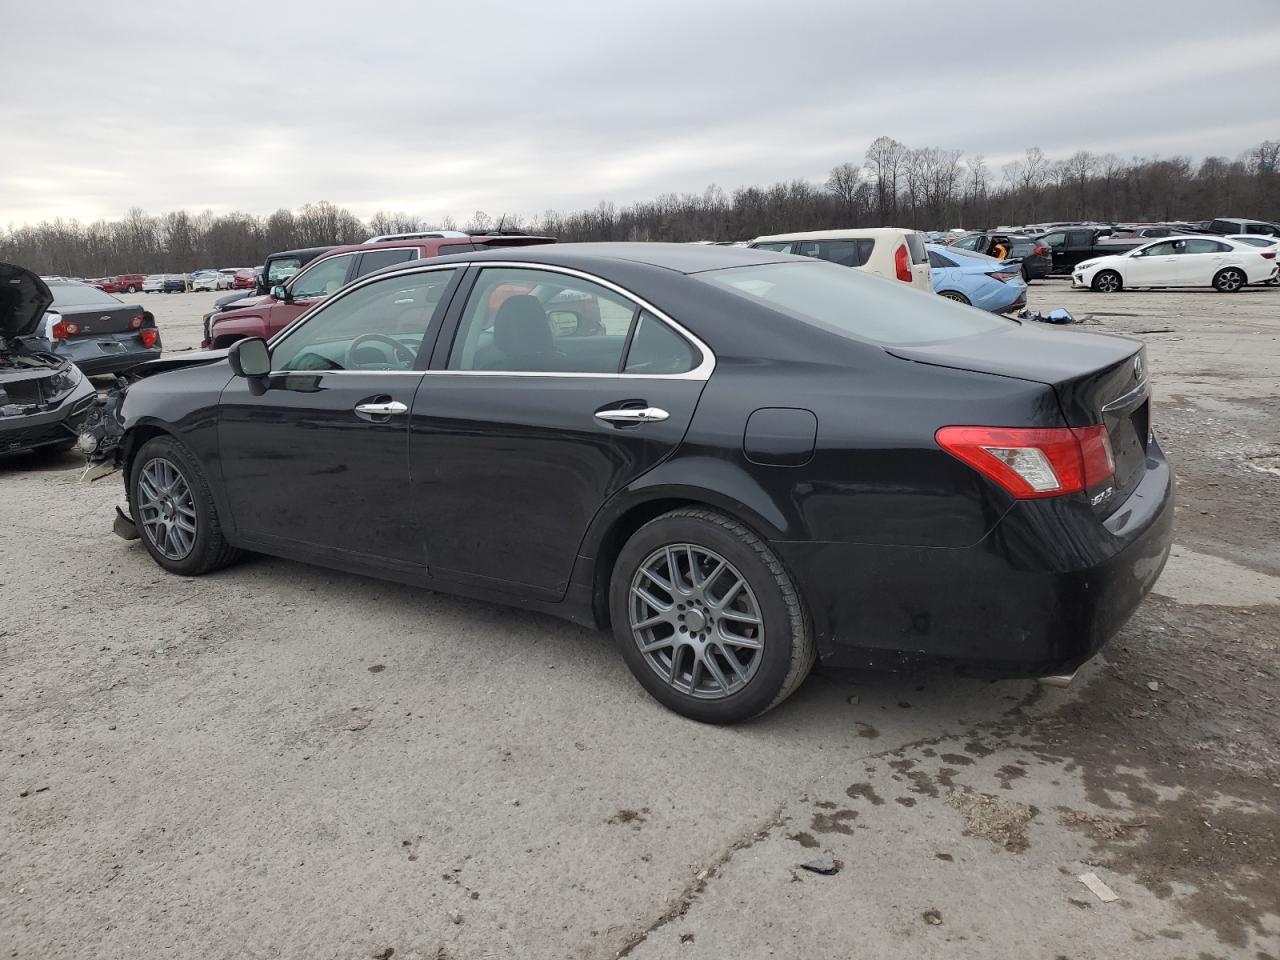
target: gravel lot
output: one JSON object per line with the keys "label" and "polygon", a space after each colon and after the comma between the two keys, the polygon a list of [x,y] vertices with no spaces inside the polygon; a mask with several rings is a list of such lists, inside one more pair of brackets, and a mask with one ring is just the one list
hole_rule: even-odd
{"label": "gravel lot", "polygon": [[[607,637],[536,615],[262,557],[197,581],[165,576],[140,547],[110,534],[112,506],[124,500],[118,478],[80,486],[76,459],[0,461],[0,954],[24,958],[604,958],[608,957],[1137,958],[1280,958],[1280,365],[1280,290],[1093,294],[1042,281],[1031,286],[1032,307],[1066,306],[1093,328],[1147,339],[1156,383],[1155,428],[1180,477],[1177,549],[1154,596],[1069,690],[940,674],[816,674],[789,703],[758,721],[728,730],[695,725],[664,711],[633,682]],[[194,347],[212,293],[147,297],[169,350]],[[1091,870],[1120,898],[1106,904],[1075,877]],[[842,868],[828,877],[798,867],[826,854]]]}

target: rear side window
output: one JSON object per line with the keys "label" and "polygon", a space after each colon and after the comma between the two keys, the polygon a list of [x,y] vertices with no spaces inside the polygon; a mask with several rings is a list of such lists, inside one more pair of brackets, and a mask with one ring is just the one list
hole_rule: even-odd
{"label": "rear side window", "polygon": [[875,243],[873,239],[858,238],[860,239],[842,239],[807,241],[797,241],[794,246],[794,252],[804,256],[828,261],[849,267],[861,267],[869,260]]}
{"label": "rear side window", "polygon": [[923,238],[920,233],[907,233],[906,240],[910,254],[912,263],[917,264],[921,264],[927,262],[928,258]]}
{"label": "rear side window", "polygon": [[301,258],[295,256],[274,259],[270,261],[267,267],[266,283],[270,286],[282,283],[297,273],[303,264]]}
{"label": "rear side window", "polygon": [[406,262],[417,257],[416,249],[401,249],[382,249],[363,254],[354,276],[359,277],[396,263]]}
{"label": "rear side window", "polygon": [[851,338],[889,345],[924,343],[1007,329],[1015,322],[983,311],[956,311],[946,300],[854,271],[819,262],[743,266],[692,275],[695,279],[766,307],[791,318]]}
{"label": "rear side window", "polygon": [[1246,232],[1252,231],[1238,229],[1241,223],[1233,221],[1216,219],[1211,222],[1209,229],[1212,232],[1223,233]]}
{"label": "rear side window", "polygon": [[1226,244],[1212,240],[1204,239],[1190,239],[1186,241],[1185,253],[1191,254],[1216,253],[1229,252],[1233,249]]}
{"label": "rear side window", "polygon": [[647,311],[641,310],[627,355],[624,372],[635,374],[676,374],[688,372],[696,367],[700,359],[696,350],[662,321]]}
{"label": "rear side window", "polygon": [[792,246],[791,242],[764,242],[751,245],[752,248],[774,252],[790,252]]}
{"label": "rear side window", "polygon": [[929,262],[932,268],[948,268],[955,267],[957,264],[945,256],[935,251],[928,251]]}
{"label": "rear side window", "polygon": [[475,251],[477,248],[474,244],[468,243],[453,243],[451,244],[443,244],[438,247],[437,255],[442,256],[450,254],[458,254]]}
{"label": "rear side window", "polygon": [[1246,223],[1244,232],[1252,234],[1273,235],[1277,235],[1278,232],[1277,227],[1271,224],[1259,223]]}

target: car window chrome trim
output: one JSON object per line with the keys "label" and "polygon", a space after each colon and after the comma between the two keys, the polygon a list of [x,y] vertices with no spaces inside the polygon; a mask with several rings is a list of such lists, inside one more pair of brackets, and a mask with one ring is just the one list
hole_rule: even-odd
{"label": "car window chrome trim", "polygon": [[611,281],[578,269],[551,264],[522,261],[468,261],[482,271],[491,267],[523,269],[568,275],[597,284],[616,293],[654,316],[695,347],[701,355],[700,363],[691,370],[676,374],[654,374],[618,372],[528,371],[509,371],[430,369],[423,372],[433,375],[447,374],[461,376],[548,377],[598,379],[645,379],[707,381],[716,367],[716,356],[706,343],[649,301]]}
{"label": "car window chrome trim", "polygon": [[701,362],[691,370],[677,374],[657,374],[613,372],[507,371],[432,369],[409,371],[273,371],[272,373],[311,373],[322,374],[345,373],[377,374],[410,372],[434,375],[540,378],[553,377],[579,379],[657,380],[684,380],[707,381],[716,367],[716,355],[703,341],[650,302],[613,282],[580,270],[556,265],[518,261],[456,261],[448,263],[431,263],[429,257],[405,262],[402,268],[369,275],[358,279],[302,314],[267,344],[272,350],[289,336],[300,330],[311,317],[364,285],[402,275],[453,269],[500,267],[536,270],[569,275],[598,284],[620,295],[652,314],[693,345],[701,353]]}

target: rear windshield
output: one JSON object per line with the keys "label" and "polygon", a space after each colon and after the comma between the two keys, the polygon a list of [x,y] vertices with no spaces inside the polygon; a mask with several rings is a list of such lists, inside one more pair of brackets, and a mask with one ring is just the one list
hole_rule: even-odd
{"label": "rear windshield", "polygon": [[94,287],[80,284],[68,284],[50,283],[49,288],[54,297],[53,308],[62,306],[69,307],[87,305],[102,305],[117,306],[122,302],[114,297]]}
{"label": "rear windshield", "polygon": [[915,290],[898,281],[879,278],[824,262],[753,265],[693,274],[698,279],[802,321],[846,336],[887,345],[916,344],[1005,329],[1014,322],[983,311],[965,309],[933,294]]}

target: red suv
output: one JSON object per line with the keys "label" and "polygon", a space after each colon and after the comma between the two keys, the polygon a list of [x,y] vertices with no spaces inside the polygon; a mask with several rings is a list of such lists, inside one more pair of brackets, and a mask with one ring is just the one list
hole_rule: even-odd
{"label": "red suv", "polygon": [[211,315],[207,336],[200,346],[204,349],[222,348],[246,337],[270,338],[311,307],[356,278],[393,264],[412,260],[507,246],[522,246],[555,242],[554,238],[507,233],[469,234],[456,231],[436,231],[424,233],[376,237],[361,244],[336,247],[308,264],[285,282],[272,288],[270,294],[240,300],[234,307]]}
{"label": "red suv", "polygon": [[139,274],[124,274],[115,278],[116,292],[133,293],[141,292],[143,289],[143,282],[146,276]]}

